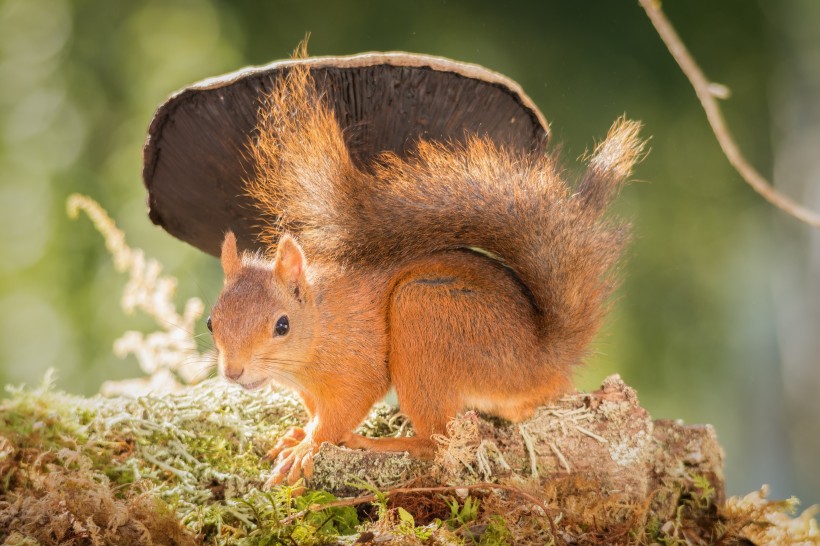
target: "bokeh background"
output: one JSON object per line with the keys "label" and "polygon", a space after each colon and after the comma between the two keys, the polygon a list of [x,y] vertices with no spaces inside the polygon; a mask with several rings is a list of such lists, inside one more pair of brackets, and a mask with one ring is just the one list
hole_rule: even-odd
{"label": "bokeh background", "polygon": [[[437,1],[396,2],[172,0],[0,0],[0,383],[37,383],[49,366],[59,370],[58,387],[77,393],[95,394],[104,380],[140,376],[136,361],[114,358],[110,344],[127,329],[156,329],[146,318],[123,315],[117,302],[125,279],[115,272],[100,238],[87,221],[72,222],[65,216],[65,199],[71,192],[84,192],[103,203],[126,233],[130,243],[161,261],[180,281],[179,299],[195,295],[212,302],[221,284],[218,262],[153,227],[147,218],[141,176],[141,146],[153,112],[169,93],[196,80],[287,56],[308,30],[311,54],[347,54],[371,50],[404,50],[445,56],[486,65],[517,80],[545,113],[572,173],[578,171],[577,160],[621,113],[643,121],[653,149],[620,199],[619,212],[633,219],[635,236],[616,306],[578,383],[589,389],[616,371],[635,387],[652,416],[714,424],[726,450],[729,493],[746,493],[768,482],[777,497],[797,495],[808,505],[820,501],[820,365],[820,235],[771,208],[743,183],[723,157],[692,91],[635,0]],[[724,106],[730,126],[752,162],[784,192],[820,210],[820,4],[815,0],[667,0],[663,6],[707,73],[734,92]]]}

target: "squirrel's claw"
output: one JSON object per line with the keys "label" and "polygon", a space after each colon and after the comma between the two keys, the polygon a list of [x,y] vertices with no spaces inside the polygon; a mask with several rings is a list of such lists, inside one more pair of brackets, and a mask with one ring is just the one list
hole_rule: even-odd
{"label": "squirrel's claw", "polygon": [[296,446],[305,438],[306,433],[302,427],[292,427],[288,432],[283,435],[272,449],[267,452],[263,459],[269,461],[275,461],[285,450]]}
{"label": "squirrel's claw", "polygon": [[[265,484],[264,488],[269,489],[275,486],[285,483],[291,485],[295,483],[302,477],[307,478],[311,476],[313,472],[313,457],[317,450],[317,444],[310,438],[306,438],[296,444],[282,449],[278,456],[277,462],[272,475]],[[296,441],[291,438],[290,441]]]}
{"label": "squirrel's claw", "polygon": [[293,484],[301,477],[308,478],[313,475],[313,457],[316,452],[312,451],[302,455],[301,459],[297,459],[294,464],[292,464],[287,477],[288,483]]}

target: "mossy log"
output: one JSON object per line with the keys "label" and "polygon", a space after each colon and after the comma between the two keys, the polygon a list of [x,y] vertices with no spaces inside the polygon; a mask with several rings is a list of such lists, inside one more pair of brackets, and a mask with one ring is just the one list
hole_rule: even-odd
{"label": "mossy log", "polygon": [[[130,544],[195,545],[340,544],[581,544],[596,545],[695,544],[817,544],[820,536],[811,508],[794,520],[785,514],[795,503],[766,501],[765,489],[742,498],[723,499],[722,454],[711,427],[652,420],[638,404],[635,392],[614,375],[596,393],[575,393],[537,411],[526,423],[512,424],[468,413],[453,421],[435,461],[417,461],[404,454],[371,453],[324,445],[315,460],[315,472],[304,490],[279,486],[268,492],[261,490],[272,469],[262,458],[279,434],[306,418],[294,395],[280,391],[247,392],[214,379],[166,396],[77,398],[48,388],[12,390],[0,410],[0,545],[69,545]],[[359,430],[366,435],[382,436],[406,432],[407,421],[388,406],[378,405]]]}
{"label": "mossy log", "polygon": [[327,490],[338,495],[355,494],[351,481],[366,481],[380,488],[391,488],[441,471],[441,466],[447,466],[448,481],[459,482],[505,480],[513,476],[536,479],[575,476],[598,483],[602,495],[618,495],[635,502],[652,501],[653,511],[664,516],[672,514],[679,502],[676,494],[689,489],[694,478],[705,479],[715,491],[719,503],[724,500],[723,452],[711,425],[685,425],[678,421],[652,420],[647,411],[640,406],[635,392],[616,375],[606,379],[598,392],[571,394],[548,406],[539,408],[531,418],[517,425],[469,412],[451,424],[450,436],[441,438],[442,450],[436,463],[416,460],[404,454],[366,452],[325,444],[316,457],[314,473],[308,484],[311,488]]}

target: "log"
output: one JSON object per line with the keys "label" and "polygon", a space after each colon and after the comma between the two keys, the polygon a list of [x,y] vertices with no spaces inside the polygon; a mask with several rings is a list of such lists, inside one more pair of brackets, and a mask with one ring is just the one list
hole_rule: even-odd
{"label": "log", "polygon": [[420,461],[405,454],[365,452],[324,443],[314,460],[314,473],[308,484],[310,488],[327,490],[339,496],[350,496],[362,491],[353,484],[361,480],[383,490],[399,486],[411,480],[431,475],[444,476],[449,483],[462,483],[509,480],[512,476],[541,479],[575,476],[599,483],[602,495],[620,495],[631,501],[652,500],[652,511],[662,517],[675,510],[679,499],[677,493],[688,489],[694,479],[705,478],[715,490],[717,503],[723,503],[724,497],[723,452],[711,425],[688,425],[672,420],[652,420],[648,412],[640,406],[635,390],[625,384],[618,375],[606,379],[599,390],[589,393],[576,392],[538,409],[530,419],[516,425],[469,411],[452,422],[449,436],[440,438],[441,449],[436,461]]}
{"label": "log", "polygon": [[[0,405],[0,474],[6,477],[0,496],[0,544],[78,544],[115,543],[133,528],[160,544],[230,544],[267,538],[294,544],[319,536],[324,543],[417,544],[448,544],[465,542],[525,544],[818,544],[818,530],[812,507],[795,519],[787,515],[797,501],[767,501],[765,488],[742,498],[723,499],[722,451],[710,426],[686,426],[677,421],[651,420],[632,390],[614,375],[597,392],[573,394],[537,411],[529,421],[515,425],[469,412],[453,421],[436,461],[420,461],[403,454],[372,453],[324,445],[315,460],[315,471],[304,497],[294,498],[292,487],[260,492],[272,469],[261,457],[286,429],[307,419],[294,395],[284,391],[245,391],[213,379],[165,396],[77,398],[48,388],[14,389]],[[365,435],[383,436],[406,426],[390,407],[378,405],[359,430]],[[355,482],[376,484],[385,496],[356,488]],[[326,491],[355,496],[349,499],[333,499]]]}

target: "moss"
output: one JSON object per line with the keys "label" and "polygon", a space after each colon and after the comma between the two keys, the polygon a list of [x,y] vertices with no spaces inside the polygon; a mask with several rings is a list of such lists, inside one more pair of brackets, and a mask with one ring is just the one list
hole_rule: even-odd
{"label": "moss", "polygon": [[[174,395],[137,398],[80,398],[51,390],[47,382],[35,389],[12,389],[0,406],[0,544],[15,544],[207,544],[211,545],[330,544],[376,541],[379,545],[418,544],[498,545],[503,544],[644,544],[740,544],[743,539],[762,545],[775,536],[778,544],[818,544],[817,524],[809,510],[797,519],[784,514],[793,504],[767,501],[763,493],[722,503],[706,477],[694,475],[666,494],[678,503],[673,515],[653,513],[650,500],[642,505],[616,496],[601,496],[599,483],[572,475],[551,479],[512,474],[505,482],[541,500],[549,513],[511,492],[477,488],[438,493],[414,491],[388,497],[361,482],[368,492],[351,487],[351,494],[377,493],[375,502],[341,505],[326,491],[308,491],[296,497],[293,488],[279,487],[269,492],[260,490],[271,468],[261,458],[277,435],[305,418],[297,399],[284,392],[249,393],[217,381],[208,381]],[[394,411],[379,407],[361,429],[372,435],[394,435],[407,425]]]}
{"label": "moss", "polygon": [[76,451],[64,449],[57,453],[43,452],[36,459],[23,462],[25,476],[20,486],[6,492],[0,505],[0,538],[5,538],[7,544],[34,542],[38,544],[58,544],[68,546],[84,544],[139,545],[193,545],[197,542],[194,536],[180,524],[171,508],[153,495],[134,489],[118,494],[104,474],[94,471],[92,461]]}
{"label": "moss", "polygon": [[[212,544],[229,544],[241,539],[258,540],[302,534],[320,537],[326,533],[350,532],[350,514],[342,527],[331,521],[319,526],[312,512],[288,525],[279,525],[284,512],[298,510],[298,500],[259,491],[271,467],[260,459],[278,433],[304,419],[300,405],[293,397],[283,393],[250,394],[215,381],[185,390],[179,395],[133,399],[93,397],[88,400],[52,391],[47,384],[33,390],[13,389],[0,408],[0,469],[5,477],[2,504],[4,517],[25,527],[28,516],[12,509],[16,502],[34,506],[32,515],[43,507],[38,500],[52,504],[53,499],[42,491],[43,473],[58,477],[65,494],[74,497],[80,482],[96,491],[109,491],[112,500],[127,503],[147,493],[158,513],[164,510],[185,526],[191,536]],[[45,544],[66,541],[59,532],[48,537],[34,537]],[[72,521],[79,517],[70,503],[64,505],[63,516]],[[12,525],[7,532],[0,531],[0,538],[10,540]],[[82,468],[74,468],[76,460],[83,460]],[[76,454],[57,457],[58,452]],[[90,531],[83,531],[91,541]]]}
{"label": "moss", "polygon": [[87,440],[86,428],[96,415],[93,407],[87,400],[51,390],[52,376],[50,372],[38,388],[31,390],[20,388],[6,388],[11,397],[0,406],[0,429],[5,437],[19,448],[43,448],[47,449],[64,447],[67,441],[82,442]]}

